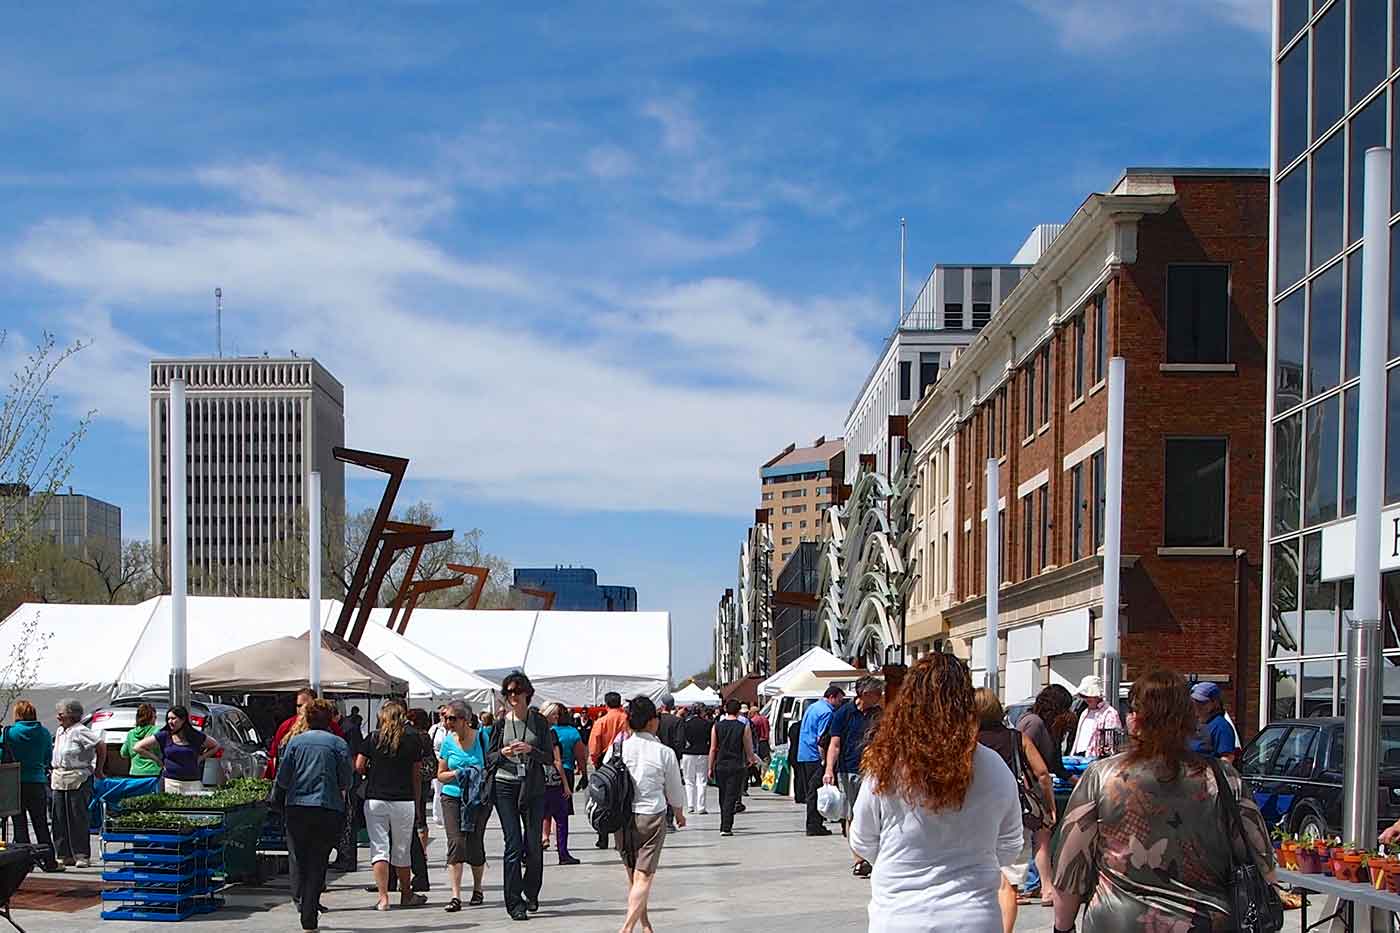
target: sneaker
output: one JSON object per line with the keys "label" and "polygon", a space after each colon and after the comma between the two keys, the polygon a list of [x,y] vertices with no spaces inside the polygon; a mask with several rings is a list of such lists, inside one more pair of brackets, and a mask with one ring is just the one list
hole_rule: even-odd
{"label": "sneaker", "polygon": [[701,807],[697,812],[702,815],[704,815],[708,813],[707,809],[703,807]]}
{"label": "sneaker", "polygon": [[567,855],[560,855],[558,862],[559,865],[576,865],[581,864],[580,860],[574,857]]}
{"label": "sneaker", "polygon": [[84,869],[89,867],[89,860],[84,858],[77,858],[74,863],[75,868]]}
{"label": "sneaker", "polygon": [[725,837],[729,837],[733,836],[732,830],[721,830],[720,836]]}
{"label": "sneaker", "polygon": [[515,921],[524,921],[529,919],[528,913],[524,905],[520,905],[508,912],[511,919]]}
{"label": "sneaker", "polygon": [[692,814],[696,813],[696,808],[692,807],[687,807],[687,813]]}
{"label": "sneaker", "polygon": [[807,836],[829,836],[833,835],[832,831],[824,826],[817,829],[809,829],[805,832]]}

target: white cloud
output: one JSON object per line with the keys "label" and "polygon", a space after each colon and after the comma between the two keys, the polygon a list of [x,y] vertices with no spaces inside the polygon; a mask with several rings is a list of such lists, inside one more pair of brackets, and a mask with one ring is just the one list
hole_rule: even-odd
{"label": "white cloud", "polygon": [[[237,203],[175,211],[140,207],[110,218],[55,218],[34,227],[13,252],[17,267],[64,292],[84,310],[64,330],[94,339],[97,367],[76,367],[61,389],[79,407],[88,403],[139,431],[144,425],[146,358],[188,346],[171,338],[188,327],[206,327],[210,290],[221,284],[233,310],[225,318],[226,346],[241,339],[246,350],[293,348],[321,359],[346,386],[348,442],[409,455],[413,479],[454,485],[465,496],[582,508],[674,510],[734,514],[752,505],[754,472],[779,438],[813,436],[838,430],[850,386],[869,360],[856,332],[869,303],[776,296],[747,281],[712,279],[645,286],[625,280],[541,283],[512,267],[472,258],[469,244],[435,242],[423,206],[442,203],[434,188],[383,174],[302,177],[269,166],[223,167],[199,176],[216,193],[231,192]],[[745,249],[758,233],[740,225],[729,247]],[[550,327],[533,329],[541,303],[548,303]]]}
{"label": "white cloud", "polygon": [[1068,49],[1108,46],[1133,37],[1178,32],[1192,25],[1216,21],[1263,34],[1269,34],[1271,11],[1268,0],[1174,0],[1164,3],[1159,0],[1023,0],[1024,4],[1051,22],[1058,31],[1061,44]]}
{"label": "white cloud", "polygon": [[589,172],[596,177],[605,180],[621,178],[633,174],[637,165],[629,152],[615,145],[607,144],[591,148],[584,159]]}
{"label": "white cloud", "polygon": [[673,152],[686,153],[693,152],[703,137],[703,131],[701,125],[691,112],[689,105],[684,101],[674,98],[668,99],[654,98],[645,102],[642,107],[643,115],[654,120],[660,125],[663,145]]}

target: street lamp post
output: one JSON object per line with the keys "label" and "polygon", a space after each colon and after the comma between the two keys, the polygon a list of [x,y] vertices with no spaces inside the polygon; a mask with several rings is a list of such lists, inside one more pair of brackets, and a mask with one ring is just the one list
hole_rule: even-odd
{"label": "street lamp post", "polygon": [[190,693],[187,648],[187,471],[186,466],[187,444],[187,415],[184,378],[169,379],[167,442],[169,522],[167,553],[170,561],[171,612],[171,650],[170,705],[189,707]]}
{"label": "street lamp post", "polygon": [[1106,702],[1113,708],[1117,708],[1122,677],[1119,610],[1120,604],[1122,484],[1125,375],[1125,358],[1115,356],[1109,360],[1108,379],[1108,419],[1105,443],[1105,465],[1103,565],[1103,609],[1102,613],[1103,669]]}
{"label": "street lamp post", "polygon": [[987,492],[986,511],[986,636],[985,653],[986,675],[985,686],[994,693],[999,693],[999,650],[998,639],[1000,565],[1000,517],[998,505],[999,497],[998,485],[999,467],[997,459],[993,457],[986,462],[986,488]]}

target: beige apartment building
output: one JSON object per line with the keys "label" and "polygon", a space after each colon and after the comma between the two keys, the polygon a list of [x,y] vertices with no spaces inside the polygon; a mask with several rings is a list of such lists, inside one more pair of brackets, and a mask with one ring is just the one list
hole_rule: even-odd
{"label": "beige apartment building", "polygon": [[760,508],[767,509],[774,550],[772,578],[776,580],[800,543],[822,541],[825,511],[833,502],[833,487],[844,472],[844,442],[842,438],[817,437],[810,446],[800,447],[790,444],[760,467]]}

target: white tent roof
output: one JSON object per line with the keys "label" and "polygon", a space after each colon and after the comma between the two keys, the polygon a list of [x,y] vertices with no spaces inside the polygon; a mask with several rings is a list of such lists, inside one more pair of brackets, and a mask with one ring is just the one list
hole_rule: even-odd
{"label": "white tent roof", "polygon": [[719,694],[711,688],[702,688],[692,682],[685,687],[674,693],[673,697],[678,707],[699,703],[710,706],[717,706],[721,700]]}
{"label": "white tent roof", "polygon": [[863,672],[843,661],[824,648],[815,646],[760,683],[757,689],[760,695],[769,696],[782,693],[790,681],[800,674],[815,671],[835,671],[848,672],[854,676],[860,676]]}
{"label": "white tent roof", "polygon": [[[491,702],[494,683],[476,672],[524,669],[536,684],[540,700],[557,699],[573,705],[593,704],[606,690],[658,696],[669,684],[670,633],[668,612],[590,613],[509,611],[415,610],[405,637],[386,629],[387,609],[373,610],[359,647],[390,673],[408,680],[412,698],[460,697],[477,706]],[[33,686],[24,691],[38,705],[74,695],[88,707],[121,693],[166,686],[171,666],[170,598],[164,595],[133,606],[24,604],[0,624],[0,659],[13,658],[31,622],[30,670],[17,678]],[[191,668],[229,651],[274,638],[300,635],[308,630],[308,604],[304,599],[188,598],[187,660]],[[342,605],[335,600],[322,600],[322,628],[332,627]],[[0,660],[0,681],[14,681],[20,672]]]}

